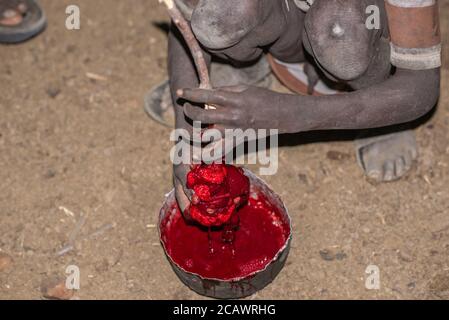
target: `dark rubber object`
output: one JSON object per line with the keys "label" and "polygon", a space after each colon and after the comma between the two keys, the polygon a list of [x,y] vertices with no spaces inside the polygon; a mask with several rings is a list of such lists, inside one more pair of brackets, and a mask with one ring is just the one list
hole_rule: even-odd
{"label": "dark rubber object", "polygon": [[22,0],[26,5],[28,9],[21,23],[17,25],[13,26],[4,26],[0,25],[0,43],[17,43],[22,42],[33,37],[41,32],[45,29],[47,22],[45,15],[40,6],[36,0]]}

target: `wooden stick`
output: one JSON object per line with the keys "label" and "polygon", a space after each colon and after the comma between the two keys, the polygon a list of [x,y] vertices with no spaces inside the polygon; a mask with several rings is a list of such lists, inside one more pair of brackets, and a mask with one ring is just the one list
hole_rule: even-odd
{"label": "wooden stick", "polygon": [[[165,4],[168,10],[168,12],[173,22],[177,27],[181,33],[187,44],[192,55],[197,71],[200,81],[200,89],[213,89],[211,84],[207,66],[202,49],[201,48],[191,29],[190,25],[179,10],[175,4],[174,0],[159,0],[159,2]],[[213,110],[217,108],[211,105],[205,104],[205,110]]]}
{"label": "wooden stick", "polygon": [[206,62],[201,48],[191,29],[190,25],[179,10],[173,0],[159,0],[159,2],[163,3],[167,8],[170,16],[173,22],[178,28],[183,36],[191,52],[200,80],[200,88],[205,89],[212,89],[210,79]]}

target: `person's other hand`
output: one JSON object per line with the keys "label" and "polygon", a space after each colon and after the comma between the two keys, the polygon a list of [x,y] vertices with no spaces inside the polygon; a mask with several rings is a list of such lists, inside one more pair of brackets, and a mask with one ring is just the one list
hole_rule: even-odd
{"label": "person's other hand", "polygon": [[190,204],[191,198],[193,194],[193,191],[187,188],[186,183],[187,179],[187,175],[190,170],[190,165],[186,164],[173,165],[173,179],[175,191],[176,198],[180,209],[183,214],[185,210]]}
{"label": "person's other hand", "polygon": [[219,128],[239,128],[244,130],[248,128],[259,129],[281,129],[280,113],[278,106],[279,101],[277,93],[266,89],[252,86],[234,86],[232,87],[225,87],[211,90],[199,89],[183,89],[177,91],[178,97],[199,104],[206,104],[214,106],[216,108],[207,110],[201,107],[190,104],[184,104],[184,112],[186,116],[193,120],[215,125]]}

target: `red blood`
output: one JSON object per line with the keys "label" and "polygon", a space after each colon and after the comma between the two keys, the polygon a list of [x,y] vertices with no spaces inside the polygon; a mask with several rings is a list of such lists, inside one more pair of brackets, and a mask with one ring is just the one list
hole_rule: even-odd
{"label": "red blood", "polygon": [[278,210],[270,204],[263,195],[259,194],[257,199],[249,198],[248,203],[239,209],[238,215],[234,215],[228,224],[221,228],[214,228],[208,233],[209,228],[205,228],[193,223],[188,223],[181,214],[176,203],[161,225],[162,238],[168,254],[177,264],[185,270],[199,275],[205,278],[228,280],[245,277],[266,267],[287,241],[290,233],[289,225]]}
{"label": "red blood", "polygon": [[242,169],[233,166],[222,164],[209,164],[211,165],[202,164],[194,167],[187,175],[187,187],[194,190],[196,196],[195,199],[186,210],[189,211],[185,214],[205,226],[220,226],[229,221],[235,211],[242,205],[246,203],[249,193],[249,180],[244,174]]}
{"label": "red blood", "polygon": [[195,194],[198,195],[199,199],[205,201],[210,201],[211,199],[211,191],[209,186],[205,185],[195,185],[193,189],[194,189]]}

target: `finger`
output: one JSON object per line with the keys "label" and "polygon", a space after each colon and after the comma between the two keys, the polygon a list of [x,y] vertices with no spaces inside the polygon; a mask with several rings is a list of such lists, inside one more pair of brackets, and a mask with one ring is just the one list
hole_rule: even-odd
{"label": "finger", "polygon": [[183,192],[187,197],[190,200],[193,194],[193,190],[189,189],[186,187],[187,181],[187,175],[190,170],[190,165],[186,165],[182,164],[184,165],[179,165],[174,167],[174,183],[175,187],[181,186]]}
{"label": "finger", "polygon": [[226,127],[222,125],[216,124],[215,124],[208,126],[209,127],[203,129],[202,134],[204,134],[207,130],[214,129],[219,131],[220,132],[222,137],[226,136],[225,135],[225,131]]}
{"label": "finger", "polygon": [[192,146],[192,160],[197,162],[201,163],[202,159],[202,152],[201,143],[200,145],[196,145],[196,144]]}
{"label": "finger", "polygon": [[227,120],[231,120],[227,118],[229,118],[229,114],[223,110],[206,110],[200,107],[189,104],[184,104],[184,114],[189,118],[193,120],[198,121],[205,123],[223,123]]}
{"label": "finger", "polygon": [[248,89],[248,87],[244,85],[236,85],[234,86],[228,86],[220,87],[220,91],[224,91],[237,93],[241,93],[246,90]]}
{"label": "finger", "polygon": [[189,198],[185,194],[181,184],[180,183],[176,183],[175,186],[175,191],[176,199],[180,208],[181,212],[184,212],[187,207],[189,206],[190,202]]}
{"label": "finger", "polygon": [[224,90],[217,90],[195,89],[181,89],[176,92],[178,97],[194,102],[201,103],[216,105],[226,106],[232,103],[233,97],[233,93],[222,91]]}
{"label": "finger", "polygon": [[232,151],[234,150],[235,146],[232,142],[230,143],[226,143],[226,139],[221,139],[218,141],[213,142],[202,148],[203,150],[202,154],[204,159],[206,159],[208,163],[215,162],[222,160],[226,163],[231,163],[233,159]]}
{"label": "finger", "polygon": [[181,138],[186,142],[192,142],[201,143],[201,135],[199,134],[194,134],[197,132],[192,124],[187,121],[185,121],[179,126],[180,127],[175,129],[179,130],[178,129],[180,130],[178,135],[177,135],[175,139],[177,139]]}
{"label": "finger", "polygon": [[392,181],[394,178],[395,165],[394,161],[390,160],[388,160],[384,165],[384,180],[387,181]]}

